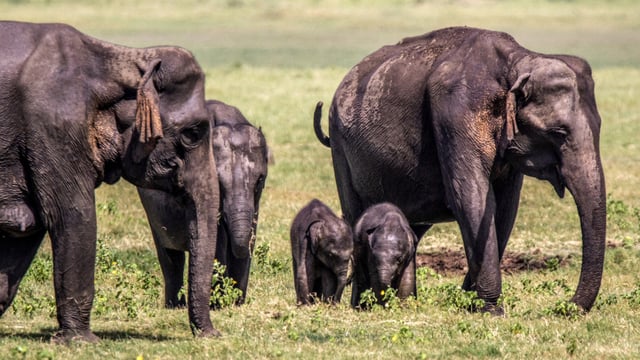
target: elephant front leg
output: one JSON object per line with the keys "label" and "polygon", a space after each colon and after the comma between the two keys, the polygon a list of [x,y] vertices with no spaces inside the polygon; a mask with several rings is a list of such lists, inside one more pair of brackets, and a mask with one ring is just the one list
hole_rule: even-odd
{"label": "elephant front leg", "polygon": [[250,273],[251,257],[248,257],[244,259],[239,259],[235,258],[231,253],[230,256],[231,260],[227,267],[227,272],[229,277],[235,281],[234,287],[241,291],[241,296],[236,302],[237,305],[243,304],[245,302],[248,285],[248,282]]}
{"label": "elephant front leg", "polygon": [[500,315],[503,310],[497,307],[497,301],[501,294],[501,275],[499,265],[499,248],[497,239],[495,218],[496,210],[496,201],[493,189],[489,181],[490,161],[486,157],[487,148],[475,148],[476,143],[482,146],[483,142],[478,142],[477,134],[467,134],[470,138],[465,136],[451,137],[455,131],[450,129],[445,132],[437,126],[439,137],[447,139],[447,146],[442,148],[438,154],[440,160],[447,201],[453,212],[461,231],[469,269],[463,285],[464,289],[477,291],[478,297],[485,301],[485,307],[481,310]]}
{"label": "elephant front leg", "polygon": [[416,275],[415,254],[403,271],[399,283],[397,296],[401,299],[405,299],[411,296],[416,296],[417,294]]}
{"label": "elephant front leg", "polygon": [[354,265],[354,270],[352,282],[352,287],[351,306],[354,308],[360,308],[361,306],[360,302],[362,293],[367,290],[371,288],[371,284],[370,280],[367,266],[365,258],[361,257],[355,258]]}
{"label": "elephant front leg", "polygon": [[323,267],[319,272],[321,288],[315,292],[320,296],[322,301],[334,303],[336,299],[334,297],[336,293],[337,287],[337,278],[335,274],[329,268]]}
{"label": "elephant front leg", "polygon": [[[482,310],[498,315],[502,314],[502,309],[498,308],[497,301],[501,294],[501,275],[499,265],[499,249],[494,218],[495,208],[495,203],[492,190],[488,187],[484,196],[475,196],[462,189],[458,189],[456,197],[461,205],[455,212],[461,230],[469,269],[462,289],[469,290],[475,290],[480,298],[485,301],[485,305]],[[463,184],[460,188],[463,188],[472,184]]]}
{"label": "elephant front leg", "polygon": [[66,343],[73,340],[95,342],[99,339],[90,331],[90,317],[94,295],[94,279],[96,252],[96,230],[95,207],[93,203],[93,193],[90,194],[91,200],[82,205],[79,201],[67,207],[60,208],[59,218],[52,222],[53,226],[49,230],[52,245],[54,282],[57,311],[57,318],[61,329],[53,336],[52,341],[58,343]]}
{"label": "elephant front leg", "polygon": [[180,294],[184,284],[183,283],[185,259],[185,253],[182,251],[170,249],[164,247],[156,242],[156,249],[165,284],[165,308],[181,308],[186,306],[186,302],[184,294]]}

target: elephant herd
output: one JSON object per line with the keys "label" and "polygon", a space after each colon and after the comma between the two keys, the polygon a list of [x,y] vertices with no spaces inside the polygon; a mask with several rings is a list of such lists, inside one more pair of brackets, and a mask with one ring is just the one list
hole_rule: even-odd
{"label": "elephant herd", "polygon": [[[416,295],[416,250],[419,240],[434,223],[456,220],[461,231],[469,270],[461,287],[475,292],[485,302],[484,312],[503,314],[498,302],[503,287],[499,264],[515,221],[524,174],[549,181],[561,198],[567,188],[575,200],[581,224],[583,247],[581,275],[572,301],[588,312],[600,288],[604,261],[606,220],[605,182],[599,152],[600,118],[597,109],[589,63],[575,56],[539,54],[523,48],[507,33],[455,26],[406,39],[373,52],[352,68],[338,86],[329,111],[329,137],[320,129],[322,102],[317,104],[313,126],[320,143],[330,148],[343,217],[339,217],[318,199],[311,200],[293,219],[290,236],[297,303],[307,304],[317,300],[339,302],[346,286],[352,285],[351,305],[357,307],[361,293],[371,288],[377,296],[391,286],[401,298]],[[177,47],[130,48],[98,40],[63,24],[40,24],[0,21],[0,234],[0,316],[11,306],[19,286],[46,233],[51,238],[58,330],[51,339],[56,342],[97,341],[89,326],[93,299],[97,232],[94,189],[102,183],[112,184],[122,178],[136,186],[149,222],[165,283],[165,306],[187,306],[191,327],[197,336],[219,336],[211,321],[209,301],[214,258],[224,265],[245,298],[257,226],[260,196],[267,176],[268,150],[264,135],[233,106],[204,98],[204,73],[190,51]],[[189,255],[187,297],[181,296],[187,251]]]}

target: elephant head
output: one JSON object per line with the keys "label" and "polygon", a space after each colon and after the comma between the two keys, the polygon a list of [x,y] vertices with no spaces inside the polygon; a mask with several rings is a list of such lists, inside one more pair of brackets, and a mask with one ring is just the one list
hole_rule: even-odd
{"label": "elephant head", "polygon": [[123,177],[139,187],[166,191],[181,197],[185,208],[186,247],[189,252],[188,283],[188,302],[189,318],[195,333],[203,336],[218,335],[209,318],[209,298],[215,253],[219,195],[218,183],[209,179],[218,178],[211,144],[209,119],[204,100],[204,76],[200,68],[191,55],[185,51],[159,49],[152,52],[151,61],[143,61],[141,67],[145,73],[138,82],[136,101],[135,124],[127,133],[131,136],[125,140],[126,146],[123,159]]}
{"label": "elephant head", "polygon": [[605,248],[606,216],[606,198],[605,181],[599,152],[600,118],[596,105],[593,82],[589,65],[582,59],[570,56],[526,56],[517,62],[510,75],[513,81],[507,97],[507,136],[510,140],[505,152],[506,160],[526,175],[549,181],[558,195],[563,198],[566,187],[573,195],[580,217],[583,241],[583,258],[581,275],[578,287],[572,301],[588,310],[592,305],[598,293],[602,274]]}
{"label": "elephant head", "polygon": [[308,237],[310,241],[310,246],[311,252],[324,266],[332,272],[335,282],[331,286],[332,289],[323,289],[325,293],[322,297],[333,302],[340,302],[345,286],[349,283],[350,279],[352,264],[353,244],[353,240],[351,228],[344,221],[331,221],[331,219],[315,221],[308,229]]}
{"label": "elephant head", "polygon": [[389,288],[397,289],[399,298],[405,298],[411,294],[415,295],[415,268],[410,266],[414,261],[418,240],[401,211],[394,205],[387,203],[381,203],[368,208],[357,222],[354,230],[356,241],[355,245],[357,254],[356,259],[357,264],[355,277],[358,283],[355,287],[353,301],[360,301],[359,297],[362,291],[368,288],[372,289],[377,299],[379,304],[383,304],[383,293]]}
{"label": "elephant head", "polygon": [[259,210],[260,199],[267,175],[268,165],[267,155],[268,150],[265,138],[261,130],[251,125],[237,108],[215,100],[209,100],[207,105],[213,126],[212,139],[220,187],[221,205],[221,221],[229,238],[228,240],[234,259],[247,259],[251,254],[253,249]]}

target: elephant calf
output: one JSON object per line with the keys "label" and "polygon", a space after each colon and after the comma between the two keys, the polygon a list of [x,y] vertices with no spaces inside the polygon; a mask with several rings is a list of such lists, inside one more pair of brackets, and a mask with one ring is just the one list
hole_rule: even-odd
{"label": "elephant calf", "polygon": [[397,296],[402,299],[416,294],[415,265],[415,257],[418,240],[401,210],[396,206],[390,203],[381,203],[370,207],[362,214],[356,225],[354,231],[355,235],[354,254],[354,270],[351,305],[355,307],[359,306],[360,297],[363,291],[373,289],[379,304],[383,303],[382,297],[383,291],[392,288],[397,290]]}
{"label": "elephant calf", "polygon": [[[225,275],[235,280],[235,287],[243,291],[238,303],[244,303],[247,289],[250,264],[257,226],[259,202],[267,174],[267,147],[265,138],[260,129],[253,126],[237,108],[215,100],[207,100],[206,105],[211,125],[211,142],[214,153],[220,191],[220,218],[218,224],[218,234],[216,244],[211,241],[211,246],[216,248],[216,259],[226,267]],[[139,188],[138,191],[150,224],[165,282],[165,306],[171,308],[185,305],[184,297],[179,297],[179,292],[183,285],[183,278],[186,246],[185,237],[186,230],[182,226],[186,215],[184,206],[176,196],[163,192]]]}
{"label": "elephant calf", "polygon": [[325,302],[339,302],[343,291],[349,280],[349,272],[353,250],[353,233],[351,227],[342,219],[338,217],[321,201],[314,199],[297,214],[293,221],[290,232],[295,286],[298,304],[311,304],[317,296]]}

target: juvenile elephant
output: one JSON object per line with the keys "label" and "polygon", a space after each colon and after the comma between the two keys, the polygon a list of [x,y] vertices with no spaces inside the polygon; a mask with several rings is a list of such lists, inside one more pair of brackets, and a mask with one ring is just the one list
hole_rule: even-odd
{"label": "juvenile elephant", "polygon": [[[264,135],[247,120],[237,108],[215,100],[208,100],[206,104],[212,129],[210,142],[213,147],[218,177],[207,180],[219,183],[220,193],[220,215],[216,254],[218,261],[227,266],[225,276],[229,276],[236,281],[235,286],[243,292],[239,303],[244,302],[249,278],[251,259],[257,227],[259,202],[267,175],[267,145]],[[179,292],[183,285],[185,253],[188,249],[184,226],[187,213],[185,207],[175,195],[160,191],[139,188],[138,192],[147,215],[151,228],[165,282],[165,305],[170,308],[184,305],[184,298],[179,298]]]}
{"label": "juvenile elephant", "polygon": [[355,240],[354,245],[354,270],[352,284],[352,296],[351,303],[352,307],[358,307],[362,292],[368,289],[372,289],[381,305],[383,301],[382,293],[389,288],[397,290],[397,296],[401,299],[416,295],[416,274],[415,257],[418,240],[404,215],[398,207],[390,203],[381,203],[369,207],[361,216],[357,222],[354,229]]}
{"label": "juvenile elephant", "polygon": [[311,304],[317,296],[325,302],[340,302],[344,288],[349,282],[349,272],[352,260],[353,248],[353,233],[351,227],[342,219],[338,217],[321,201],[315,199],[301,209],[294,219],[291,227],[290,236],[293,261],[293,267],[295,287],[298,304]]}
{"label": "juvenile elephant", "polygon": [[206,180],[217,177],[209,141],[209,124],[204,95],[204,74],[191,53],[178,47],[128,48],[94,39],[67,25],[0,22],[0,161],[0,314],[4,313],[13,301],[20,283],[46,233],[50,236],[52,245],[54,282],[59,329],[52,339],[58,343],[73,340],[98,341],[90,329],[90,316],[94,293],[94,275],[96,251],[96,221],[94,188],[104,182],[112,184],[122,177],[137,186],[159,189],[175,194],[188,210],[183,225],[187,232],[185,243],[192,255],[189,266],[189,318],[194,332],[202,336],[217,335],[209,316],[209,297],[217,227],[218,185]]}
{"label": "juvenile elephant", "polygon": [[400,207],[419,239],[434,223],[454,220],[458,222],[462,235],[469,269],[463,284],[464,289],[477,291],[479,297],[485,301],[485,311],[501,313],[496,303],[501,293],[501,277],[499,265],[515,220],[524,174],[549,181],[561,198],[567,188],[573,196],[580,216],[583,244],[583,260],[579,283],[572,301],[587,311],[591,308],[599,291],[603,268],[606,226],[606,200],[605,181],[599,151],[600,120],[594,95],[594,86],[588,62],[574,56],[539,54],[523,48],[509,34],[465,27],[453,27],[402,40],[398,44],[384,47],[371,54],[350,70],[336,90],[329,114],[330,142],[320,128],[321,102],[317,106],[314,127],[319,140],[331,148],[336,180],[343,213],[352,224],[369,205],[389,200]]}

